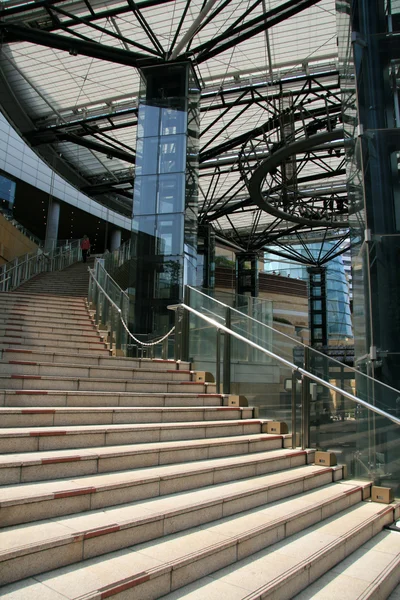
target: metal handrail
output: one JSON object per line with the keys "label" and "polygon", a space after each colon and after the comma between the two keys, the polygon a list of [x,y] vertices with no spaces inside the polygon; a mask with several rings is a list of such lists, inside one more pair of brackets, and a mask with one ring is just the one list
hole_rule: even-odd
{"label": "metal handrail", "polygon": [[358,404],[388,419],[397,425],[400,425],[400,419],[367,402],[340,388],[332,384],[304,369],[255,343],[214,320],[204,315],[186,304],[182,303],[168,306],[169,309],[174,310],[181,309],[186,310],[205,321],[217,329],[249,345],[259,351],[278,361],[285,366],[290,368],[293,372],[310,379],[318,384],[322,385],[335,392],[340,394]]}
{"label": "metal handrail", "polygon": [[[327,355],[315,348],[311,347],[283,332],[277,330],[267,324],[257,320],[253,317],[246,315],[236,308],[230,306],[229,309],[244,316],[248,319],[266,328],[272,332],[286,338],[297,345],[305,349],[309,350],[323,358],[333,362],[339,367],[344,367],[343,363],[333,357]],[[346,364],[345,366],[346,370],[352,372],[358,376],[362,375],[364,377],[375,383],[376,383],[376,379],[367,374],[360,371]],[[400,395],[400,391],[383,382],[378,383],[391,391],[395,392]],[[191,290],[192,290],[210,300],[210,296],[191,286],[186,286]],[[227,307],[227,305],[211,296],[212,300],[225,308]]]}
{"label": "metal handrail", "polygon": [[13,290],[23,283],[35,276],[43,272],[58,270],[65,268],[80,258],[80,240],[76,240],[63,246],[57,248],[48,253],[39,248],[37,251],[16,258],[12,261],[0,267],[0,290],[4,292]]}

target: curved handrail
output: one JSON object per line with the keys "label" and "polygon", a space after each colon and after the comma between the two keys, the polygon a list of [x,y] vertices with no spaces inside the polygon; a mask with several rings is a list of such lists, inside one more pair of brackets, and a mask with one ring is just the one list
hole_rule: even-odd
{"label": "curved handrail", "polygon": [[182,303],[180,304],[167,306],[170,310],[175,310],[180,308],[189,312],[207,322],[218,330],[226,333],[274,359],[278,361],[285,366],[289,368],[294,372],[306,377],[318,384],[323,386],[343,396],[383,417],[387,418],[397,425],[400,425],[400,419],[376,407],[346,391],[326,381],[304,369],[255,343],[214,320],[204,315],[186,304]]}

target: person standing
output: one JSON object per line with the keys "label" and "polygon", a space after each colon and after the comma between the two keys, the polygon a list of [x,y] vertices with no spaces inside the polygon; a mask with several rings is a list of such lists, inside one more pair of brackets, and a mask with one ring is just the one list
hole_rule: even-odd
{"label": "person standing", "polygon": [[80,245],[80,247],[82,251],[82,257],[83,263],[86,263],[87,258],[90,248],[90,241],[87,235],[84,235]]}

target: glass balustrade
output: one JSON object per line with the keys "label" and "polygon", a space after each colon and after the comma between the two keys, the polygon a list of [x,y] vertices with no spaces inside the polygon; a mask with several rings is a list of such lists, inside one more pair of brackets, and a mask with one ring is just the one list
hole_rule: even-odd
{"label": "glass balustrade", "polygon": [[[268,323],[264,323],[191,287],[186,297],[186,304],[201,314],[189,316],[189,357],[193,369],[206,370],[223,379],[224,372],[229,378],[228,386],[230,393],[246,395],[250,405],[258,408],[260,417],[277,420],[285,420],[292,431],[292,405],[296,406],[295,430],[300,433],[301,405],[308,405],[309,438],[310,446],[317,449],[335,451],[339,462],[346,464],[349,476],[365,479],[372,479],[378,484],[392,487],[400,496],[400,428],[387,417],[374,413],[372,407],[377,407],[395,418],[400,419],[400,392],[347,365],[325,355],[272,328]],[[244,338],[236,339],[231,335],[218,333],[216,324],[207,323],[200,315],[206,316]],[[368,403],[371,407],[366,407],[342,395],[340,389]],[[292,367],[254,347],[251,342],[291,363]],[[296,368],[307,371],[311,377],[303,377],[303,385],[300,380],[302,373],[298,371],[297,378],[292,375]],[[221,389],[227,390],[226,382],[221,381]],[[223,363],[229,359],[229,366]]]}

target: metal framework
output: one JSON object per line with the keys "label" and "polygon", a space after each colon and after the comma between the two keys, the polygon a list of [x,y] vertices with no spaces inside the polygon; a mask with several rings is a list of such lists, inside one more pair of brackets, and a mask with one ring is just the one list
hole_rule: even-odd
{"label": "metal framework", "polygon": [[[255,0],[245,3],[238,0],[112,0],[106,4],[99,0],[38,0],[33,3],[10,0],[0,8],[0,68],[33,126],[23,129],[25,139],[40,152],[51,148],[63,162],[80,173],[82,191],[128,215],[132,205],[135,157],[134,143],[137,117],[138,72],[146,65],[191,60],[201,82],[200,187],[199,223],[212,225],[219,238],[235,244],[245,252],[259,252],[288,235],[302,236],[304,232],[325,226],[343,229],[346,225],[346,197],[342,154],[343,142],[339,128],[341,104],[337,64],[334,0]],[[292,27],[297,31],[299,50],[288,51]],[[263,186],[258,199],[251,184],[261,171]],[[308,141],[292,154],[281,144],[292,145],[303,138]],[[314,143],[324,126],[332,136],[329,141]],[[320,219],[323,206],[331,219]],[[305,31],[299,34],[299,22]]]}

